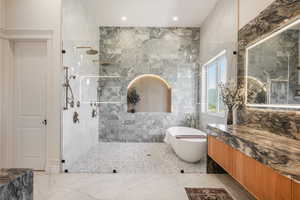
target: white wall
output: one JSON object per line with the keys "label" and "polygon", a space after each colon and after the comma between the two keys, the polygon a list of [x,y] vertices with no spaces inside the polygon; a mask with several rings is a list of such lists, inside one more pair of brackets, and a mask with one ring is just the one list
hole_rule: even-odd
{"label": "white wall", "polygon": [[[47,97],[49,103],[47,106],[47,116],[48,120],[47,133],[47,164],[46,168],[49,170],[53,169],[57,171],[60,163],[60,129],[61,125],[60,114],[60,98],[61,86],[60,82],[61,66],[61,0],[28,0],[24,1],[14,0],[5,0],[5,29],[20,30],[24,29],[45,30],[45,29],[53,31],[51,46],[50,45],[49,51],[51,63],[49,63],[50,68],[48,75],[48,85],[49,85]],[[5,158],[5,164],[10,167],[11,164],[11,160]],[[7,44],[5,50],[7,54],[10,50]],[[6,137],[11,137],[9,131],[6,131]],[[4,154],[9,155],[10,151]]]}
{"label": "white wall", "polygon": [[[2,94],[3,79],[0,79],[0,142],[1,147],[0,148],[0,168],[4,167],[3,166],[3,157],[4,159],[3,150],[3,145],[1,145],[2,143],[3,143],[2,128],[3,124],[2,123],[2,100],[3,92]],[[1,30],[4,26],[4,0],[0,0],[0,33],[1,35]],[[3,46],[3,41],[0,35],[0,75],[3,74],[3,50],[2,52]]]}
{"label": "white wall", "polygon": [[89,7],[87,6],[85,1],[79,0],[63,0],[63,13],[62,28],[62,32],[63,40],[74,41],[95,41],[99,42],[99,26],[95,14],[90,12]]}
{"label": "white wall", "polygon": [[[204,64],[223,50],[227,50],[228,66],[229,66],[228,73],[232,76],[228,76],[228,78],[235,78],[236,72],[236,57],[231,53],[237,49],[238,30],[241,28],[253,19],[262,11],[275,0],[219,0],[214,10],[210,14],[205,21],[201,27],[200,40],[200,58],[201,64]],[[225,123],[225,117],[222,117],[205,113],[200,113],[200,127],[205,129],[208,123]],[[204,102],[200,102],[203,104]]]}
{"label": "white wall", "polygon": [[[236,0],[220,0],[211,14],[207,18],[204,23],[201,27],[200,32],[200,55],[201,67],[210,60],[223,51],[226,50],[226,55],[228,63],[227,77],[230,78],[229,74],[231,75],[236,73],[235,63],[236,57],[232,54],[236,49],[237,43],[238,21],[238,4]],[[199,115],[200,123],[200,128],[205,129],[208,123],[225,123],[225,118],[221,116],[217,116],[213,114],[210,114],[200,111],[200,117]],[[201,91],[201,105],[198,105],[203,108],[207,105],[202,95],[205,94]],[[200,89],[203,87],[199,87]]]}
{"label": "white wall", "polygon": [[4,27],[4,23],[5,19],[4,20],[5,14],[4,9],[5,5],[4,4],[4,0],[0,0],[0,28],[3,28]]}
{"label": "white wall", "polygon": [[43,28],[48,29],[53,29],[57,30],[59,34],[61,13],[61,0],[22,0],[24,1],[16,0],[6,0],[6,28],[28,29],[35,28],[39,29]]}
{"label": "white wall", "polygon": [[160,79],[149,76],[150,77],[144,77],[139,79],[135,81],[131,87],[136,89],[141,98],[137,105],[135,106],[136,112],[171,112],[171,95],[170,93],[171,91],[166,84],[166,83],[161,80]]}
{"label": "white wall", "polygon": [[262,11],[268,6],[276,0],[239,0],[240,2],[240,3],[239,7],[240,11],[239,28],[242,28],[244,26],[253,19]]}

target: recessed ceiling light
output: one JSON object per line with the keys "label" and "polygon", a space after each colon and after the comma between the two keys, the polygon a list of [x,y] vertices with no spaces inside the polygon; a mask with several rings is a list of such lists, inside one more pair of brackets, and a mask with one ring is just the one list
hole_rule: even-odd
{"label": "recessed ceiling light", "polygon": [[123,21],[126,21],[128,19],[126,18],[128,17],[125,16],[121,17],[122,22]]}
{"label": "recessed ceiling light", "polygon": [[180,19],[176,16],[175,15],[172,19],[174,20],[172,21],[178,21]]}

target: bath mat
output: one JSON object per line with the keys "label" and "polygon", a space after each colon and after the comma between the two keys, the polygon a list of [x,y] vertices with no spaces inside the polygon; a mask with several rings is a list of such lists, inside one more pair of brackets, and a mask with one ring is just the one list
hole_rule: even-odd
{"label": "bath mat", "polygon": [[213,188],[185,188],[187,194],[189,198],[189,200],[233,200],[233,198],[229,195],[225,189]]}

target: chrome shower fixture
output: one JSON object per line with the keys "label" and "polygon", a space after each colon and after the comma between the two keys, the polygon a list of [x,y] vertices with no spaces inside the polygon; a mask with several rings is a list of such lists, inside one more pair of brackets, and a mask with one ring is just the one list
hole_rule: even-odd
{"label": "chrome shower fixture", "polygon": [[80,49],[89,49],[85,52],[89,55],[94,55],[98,54],[98,51],[89,46],[79,46],[75,48]]}
{"label": "chrome shower fixture", "polygon": [[73,114],[73,122],[74,124],[79,123],[80,123],[79,116],[79,114],[76,110]]}
{"label": "chrome shower fixture", "polygon": [[97,111],[94,107],[92,110],[92,118],[96,118],[97,116]]}
{"label": "chrome shower fixture", "polygon": [[91,116],[92,118],[96,118],[98,114],[97,111],[97,107],[100,107],[98,106],[100,105],[95,102],[91,102],[90,105],[92,109]]}
{"label": "chrome shower fixture", "polygon": [[81,104],[80,101],[77,101],[76,106],[79,108]]}
{"label": "chrome shower fixture", "polygon": [[[73,101],[75,101],[73,92],[70,84],[70,80],[72,79],[76,79],[76,76],[73,75],[69,76],[69,67],[64,66],[66,67],[64,67],[65,73],[65,83],[63,85],[65,88],[65,103],[64,110],[68,110],[70,104],[71,109],[72,108],[73,108],[75,104],[75,102]],[[70,93],[70,97],[69,95]]]}

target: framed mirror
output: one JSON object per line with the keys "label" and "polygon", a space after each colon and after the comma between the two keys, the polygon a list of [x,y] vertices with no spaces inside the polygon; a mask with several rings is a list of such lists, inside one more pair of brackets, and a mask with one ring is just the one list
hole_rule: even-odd
{"label": "framed mirror", "polygon": [[[251,45],[246,48],[246,70],[247,100],[247,104],[250,106],[277,107],[293,107],[300,108],[300,20],[297,20],[265,38]],[[251,93],[255,95],[250,95]]]}

